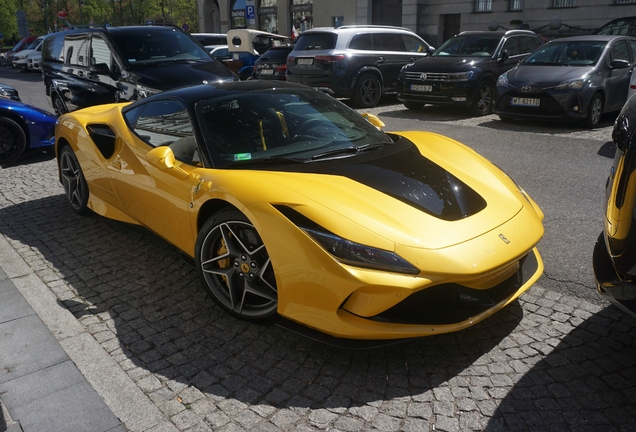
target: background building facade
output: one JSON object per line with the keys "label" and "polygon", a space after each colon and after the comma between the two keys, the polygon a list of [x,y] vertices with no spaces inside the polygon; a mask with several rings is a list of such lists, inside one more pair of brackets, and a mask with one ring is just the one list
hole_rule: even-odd
{"label": "background building facade", "polygon": [[292,35],[292,29],[301,32],[310,28],[358,24],[379,24],[406,27],[416,32],[434,46],[438,46],[452,35],[464,30],[486,30],[520,28],[527,28],[547,37],[565,36],[590,31],[613,19],[628,16],[636,16],[636,0],[412,0],[198,0],[200,32],[224,33],[233,28],[251,28],[288,35]]}

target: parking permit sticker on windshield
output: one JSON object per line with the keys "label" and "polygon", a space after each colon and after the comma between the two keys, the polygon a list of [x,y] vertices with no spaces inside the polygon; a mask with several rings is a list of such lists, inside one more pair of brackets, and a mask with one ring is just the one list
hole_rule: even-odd
{"label": "parking permit sticker on windshield", "polygon": [[234,155],[234,161],[246,160],[250,160],[251,158],[251,153],[240,153]]}

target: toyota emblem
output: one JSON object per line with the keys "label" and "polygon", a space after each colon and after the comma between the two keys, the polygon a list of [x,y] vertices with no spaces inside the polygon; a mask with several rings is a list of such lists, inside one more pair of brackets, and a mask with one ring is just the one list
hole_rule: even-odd
{"label": "toyota emblem", "polygon": [[532,88],[528,85],[524,85],[522,88],[522,91],[525,92],[530,92]]}
{"label": "toyota emblem", "polygon": [[427,79],[427,75],[426,73],[422,73],[420,76],[420,80],[425,81]]}

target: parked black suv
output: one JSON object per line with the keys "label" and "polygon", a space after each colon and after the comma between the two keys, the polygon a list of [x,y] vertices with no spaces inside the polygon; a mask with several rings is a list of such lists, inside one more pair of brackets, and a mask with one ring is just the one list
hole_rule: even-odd
{"label": "parked black suv", "polygon": [[376,105],[383,94],[395,92],[399,70],[406,64],[413,62],[430,54],[433,50],[429,44],[412,31],[404,28],[383,26],[342,26],[338,28],[317,28],[305,31],[300,36],[293,50],[287,58],[287,81],[305,84],[323,90],[336,97],[350,98],[355,105],[361,107],[372,107]]}
{"label": "parked black suv", "polygon": [[133,26],[129,27],[109,27],[66,31],[51,35],[45,40],[42,52],[42,72],[47,98],[57,114],[89,106],[120,101],[130,101],[166,90],[189,85],[222,81],[235,81],[239,78],[221,63],[212,59],[209,53],[192,37],[176,27],[148,26]]}
{"label": "parked black suv", "polygon": [[478,115],[490,114],[494,106],[496,81],[499,75],[512,68],[542,44],[542,40],[534,32],[523,30],[511,30],[504,32],[493,32],[471,31],[463,32],[447,40],[431,56],[405,66],[400,72],[397,90],[397,97],[408,109],[420,109],[426,104],[466,106],[470,108],[473,114]]}

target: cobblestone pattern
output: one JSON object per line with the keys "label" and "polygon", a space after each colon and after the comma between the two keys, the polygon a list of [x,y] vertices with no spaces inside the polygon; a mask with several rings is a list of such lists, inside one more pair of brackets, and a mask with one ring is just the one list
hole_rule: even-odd
{"label": "cobblestone pattern", "polygon": [[70,210],[56,177],[55,161],[43,157],[0,171],[0,232],[130,377],[170,420],[171,430],[188,431],[449,431],[635,431],[636,423],[636,321],[615,310],[533,287],[518,301],[471,329],[369,351],[345,351],[323,346],[276,327],[255,325],[237,320],[219,310],[206,295],[193,270],[183,263],[172,247],[140,227],[120,223],[96,216],[79,217]]}

